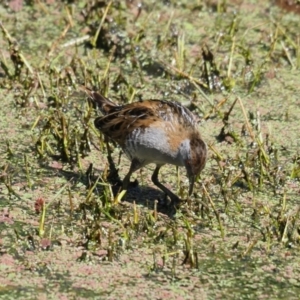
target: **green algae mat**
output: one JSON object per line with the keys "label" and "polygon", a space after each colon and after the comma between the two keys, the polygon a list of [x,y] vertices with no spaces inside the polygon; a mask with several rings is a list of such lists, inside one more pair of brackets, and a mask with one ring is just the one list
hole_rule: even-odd
{"label": "green algae mat", "polygon": [[[190,1],[148,1],[31,1],[13,0],[0,3],[0,241],[0,299],[299,299],[300,291],[300,183],[300,122],[300,61],[299,8],[296,2],[274,1]],[[120,148],[94,128],[94,119],[100,114],[80,89],[81,85],[98,90],[116,103],[123,104],[150,99],[177,101],[189,108],[199,119],[199,129],[210,150],[206,168],[196,180],[192,196],[188,198],[188,179],[183,168],[166,165],[161,169],[160,180],[184,201],[178,209],[165,206],[166,196],[150,182],[154,164],[135,172],[126,194],[119,191],[120,183],[129,169],[129,162]]]}

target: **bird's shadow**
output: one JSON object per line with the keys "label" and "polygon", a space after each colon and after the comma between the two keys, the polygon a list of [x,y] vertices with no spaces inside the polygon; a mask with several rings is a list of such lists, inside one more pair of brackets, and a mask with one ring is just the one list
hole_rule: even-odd
{"label": "bird's shadow", "polygon": [[[95,169],[91,163],[85,172],[79,172],[57,168],[48,164],[40,163],[40,167],[49,171],[53,177],[53,171],[58,176],[64,177],[68,181],[74,186],[79,182],[85,186],[88,192],[92,187],[96,187],[92,191],[94,195],[101,197],[105,194],[105,184],[110,184],[115,197],[121,191],[122,181],[119,176],[118,171],[112,158],[108,156],[109,168],[105,183],[99,176],[104,171],[96,168]],[[122,199],[123,202],[144,206],[151,210],[155,210],[155,202],[157,203],[156,208],[157,212],[166,215],[171,218],[173,218],[176,212],[175,208],[167,204],[169,204],[165,194],[161,191],[152,187],[140,185],[136,179],[135,181],[130,183],[125,195]]]}

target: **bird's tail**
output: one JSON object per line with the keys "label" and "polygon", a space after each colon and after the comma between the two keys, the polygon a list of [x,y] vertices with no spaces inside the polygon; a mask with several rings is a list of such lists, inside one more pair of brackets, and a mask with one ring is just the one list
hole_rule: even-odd
{"label": "bird's tail", "polygon": [[90,89],[84,86],[80,86],[80,89],[85,92],[92,101],[94,103],[98,106],[101,112],[105,115],[110,113],[113,109],[114,107],[115,109],[118,105],[108,99],[101,94]]}

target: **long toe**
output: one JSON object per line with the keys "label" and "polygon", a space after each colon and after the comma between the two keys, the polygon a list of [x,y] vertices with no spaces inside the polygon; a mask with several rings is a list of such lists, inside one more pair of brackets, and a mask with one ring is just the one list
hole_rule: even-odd
{"label": "long toe", "polygon": [[177,196],[175,195],[171,198],[170,196],[171,201],[168,205],[168,206],[178,208],[185,202]]}
{"label": "long toe", "polygon": [[184,203],[185,202],[176,195],[166,188],[163,190],[165,193],[165,197],[163,203],[162,203],[164,206],[171,207],[179,208],[182,203]]}

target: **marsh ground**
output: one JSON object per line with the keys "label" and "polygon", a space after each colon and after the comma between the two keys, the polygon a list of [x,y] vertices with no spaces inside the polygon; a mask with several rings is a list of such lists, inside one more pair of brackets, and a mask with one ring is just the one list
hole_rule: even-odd
{"label": "marsh ground", "polygon": [[[300,92],[299,83],[300,54],[299,15],[281,10],[269,1],[143,1],[142,5],[134,1],[20,1],[1,3],[0,76],[1,99],[0,120],[0,209],[0,299],[165,299],[299,299],[300,290],[299,243],[300,226],[299,211],[300,174],[299,141]],[[178,100],[188,107],[201,118],[201,131],[210,148],[210,156],[206,167],[197,183],[193,197],[174,214],[159,204],[164,195],[154,187],[150,180],[152,165],[135,174],[139,184],[130,190],[124,201],[120,203],[110,187],[127,172],[128,163],[117,147],[110,145],[117,172],[113,172],[113,165],[108,165],[106,145],[103,138],[92,126],[96,113],[79,90],[81,84],[101,90],[120,103],[151,98]],[[187,180],[182,169],[177,176],[175,167],[164,166],[161,176],[164,183],[186,199]]]}

